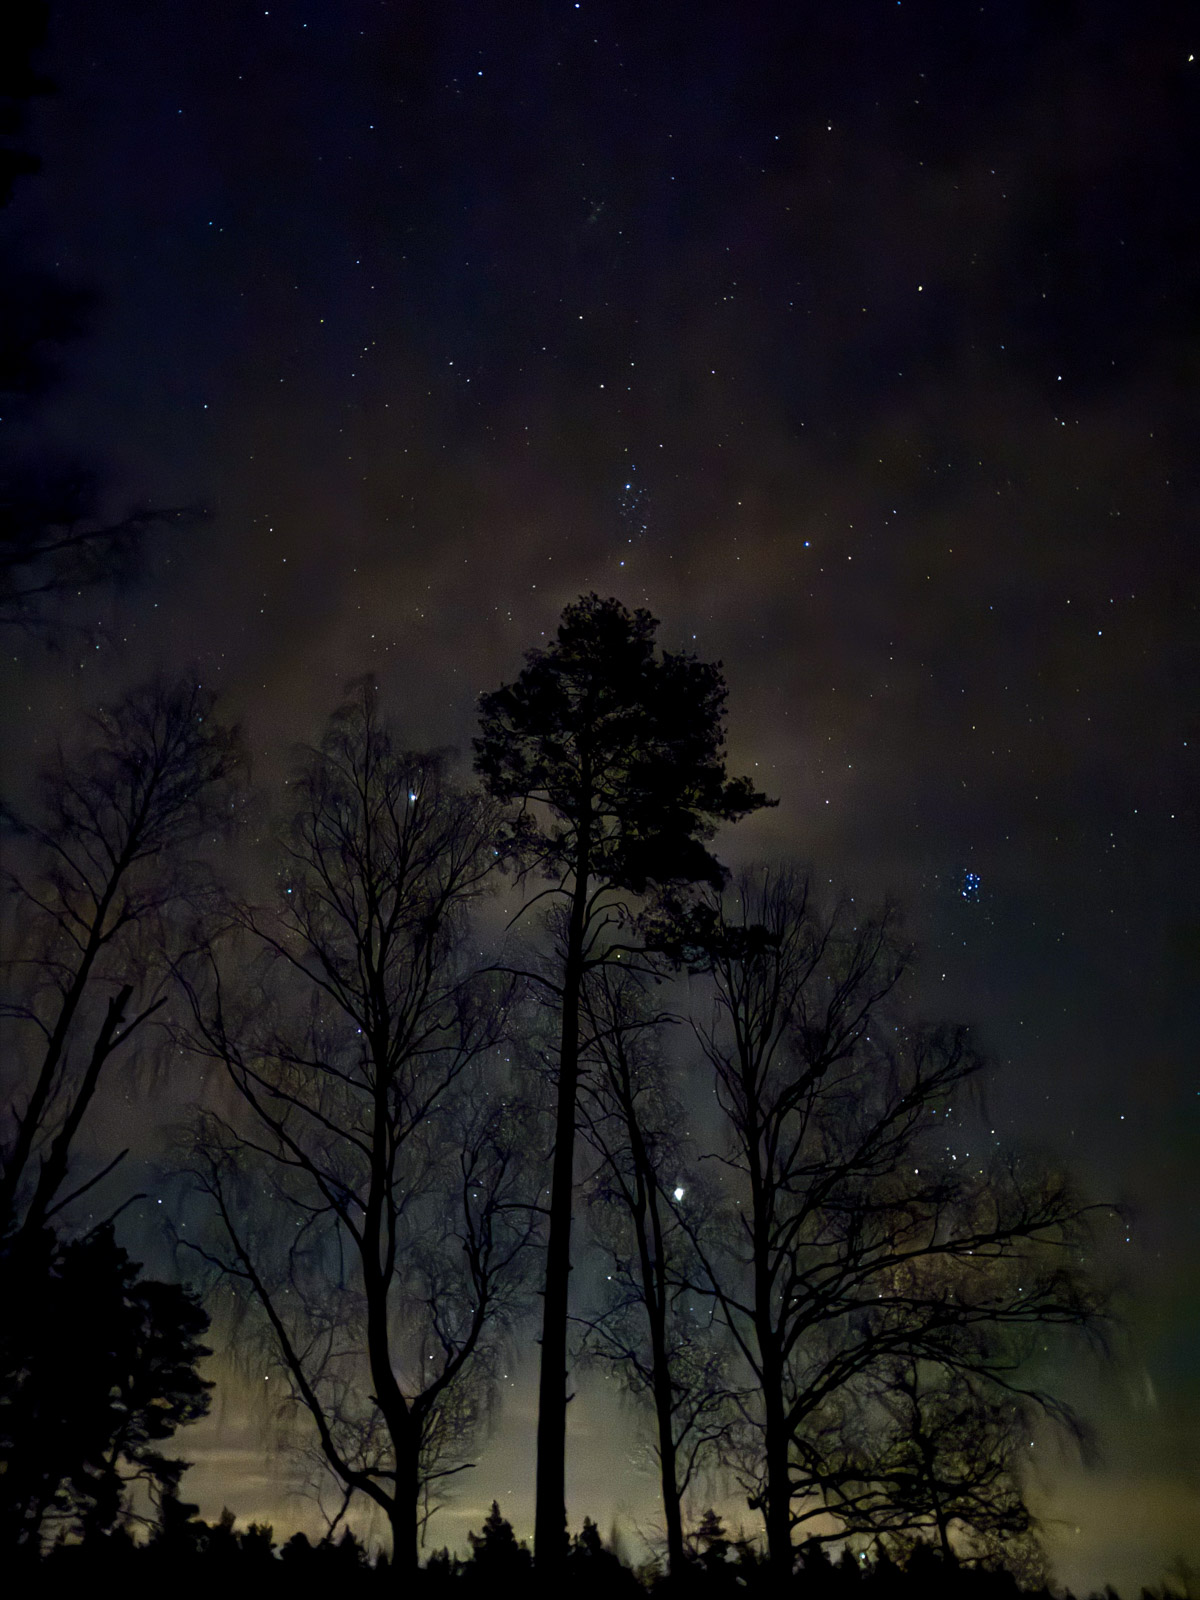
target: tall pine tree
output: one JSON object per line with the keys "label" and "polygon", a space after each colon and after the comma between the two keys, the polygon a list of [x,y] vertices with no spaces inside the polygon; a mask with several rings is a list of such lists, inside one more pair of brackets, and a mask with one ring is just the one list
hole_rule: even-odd
{"label": "tall pine tree", "polygon": [[565,912],[559,926],[556,991],[561,1020],[555,1142],[544,1292],[537,1455],[535,1559],[542,1570],[557,1568],[566,1554],[564,1481],[567,1321],[582,984],[587,971],[611,958],[618,934],[631,932],[636,919],[631,896],[645,903],[678,896],[694,884],[721,885],[725,872],[707,846],[720,824],[734,821],[769,803],[746,778],[730,780],[725,769],[723,722],[727,690],[719,665],[656,649],[657,619],[591,593],[566,608],[551,646],[530,651],[516,681],[480,698],[481,734],[475,742],[476,768],[495,797],[520,804],[517,857],[523,868],[546,881]]}

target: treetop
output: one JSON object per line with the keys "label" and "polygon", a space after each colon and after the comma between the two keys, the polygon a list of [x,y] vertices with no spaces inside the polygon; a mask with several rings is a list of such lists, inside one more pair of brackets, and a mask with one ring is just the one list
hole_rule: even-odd
{"label": "treetop", "polygon": [[703,844],[721,823],[733,821],[771,803],[746,777],[729,779],[725,769],[724,712],[727,689],[720,664],[656,648],[657,620],[644,608],[631,612],[618,600],[591,593],[566,606],[553,644],[526,652],[526,666],[515,681],[480,697],[481,735],[474,741],[476,769],[491,792],[501,800],[543,804],[553,814],[553,824],[526,831],[532,854],[553,877],[581,866],[616,886],[644,893],[649,884],[722,883],[725,871]]}

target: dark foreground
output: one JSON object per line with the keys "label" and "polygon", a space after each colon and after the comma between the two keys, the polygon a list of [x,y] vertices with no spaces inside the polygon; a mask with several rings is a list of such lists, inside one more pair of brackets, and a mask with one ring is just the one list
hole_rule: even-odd
{"label": "dark foreground", "polygon": [[[373,1559],[351,1532],[316,1546],[300,1533],[278,1547],[269,1526],[236,1530],[229,1512],[215,1525],[191,1522],[168,1538],[158,1533],[142,1543],[123,1533],[56,1547],[37,1561],[5,1559],[3,1589],[14,1600],[27,1595],[47,1600],[60,1595],[164,1596],[164,1600],[239,1600],[240,1596],[327,1597],[331,1600],[390,1595],[431,1600],[469,1600],[485,1596],[582,1600],[732,1600],[739,1596],[804,1600],[1054,1600],[1050,1589],[1023,1584],[1009,1571],[948,1564],[931,1548],[918,1547],[903,1566],[880,1554],[853,1557],[848,1551],[835,1562],[815,1543],[798,1553],[794,1576],[778,1584],[749,1547],[721,1538],[697,1544],[687,1571],[673,1580],[654,1565],[634,1572],[605,1546],[592,1522],[573,1540],[561,1575],[551,1583],[538,1578],[527,1550],[494,1508],[483,1535],[472,1535],[473,1556],[465,1561],[441,1550],[432,1555],[415,1577],[391,1569],[385,1556]],[[1142,1600],[1172,1600],[1166,1591],[1142,1590]],[[1109,1587],[1102,1600],[1120,1600]]]}

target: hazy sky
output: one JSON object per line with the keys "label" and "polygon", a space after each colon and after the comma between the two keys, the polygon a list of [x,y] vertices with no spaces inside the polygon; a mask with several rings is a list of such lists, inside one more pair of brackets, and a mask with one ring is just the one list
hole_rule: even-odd
{"label": "hazy sky", "polygon": [[[1094,1194],[1131,1203],[1126,1326],[1110,1373],[1076,1380],[1100,1435],[1100,1466],[1047,1468],[1041,1490],[1060,1578],[1077,1586],[1152,1583],[1177,1552],[1200,1564],[1200,1081],[1193,1027],[1200,973],[1197,823],[1197,376],[1200,371],[1200,211],[1194,151],[1200,35],[1194,5],[938,0],[691,4],[172,0],[57,1],[43,64],[59,92],[35,108],[29,138],[45,165],[0,219],[14,249],[97,291],[98,311],[28,433],[29,447],[75,452],[107,467],[114,502],[205,503],[212,519],[163,547],[139,592],[94,601],[110,640],[80,663],[21,650],[4,666],[9,762],[16,784],[70,708],[161,663],[197,662],[248,724],[260,777],[317,727],[352,673],[373,669],[413,742],[469,746],[477,694],[512,676],[570,599],[592,588],[653,609],[664,641],[726,663],[731,759],[782,802],[722,843],[724,857],[797,856],[861,895],[899,894],[921,945],[924,1004],[975,1024],[999,1063],[990,1101],[998,1129],[1071,1165]],[[571,1412],[572,1514],[649,1519],[609,1397],[586,1388]],[[475,1478],[436,1539],[479,1525],[492,1496],[528,1532],[533,1405],[526,1366]],[[232,1400],[196,1444],[191,1496],[287,1523],[274,1481],[251,1478],[256,1435]]]}

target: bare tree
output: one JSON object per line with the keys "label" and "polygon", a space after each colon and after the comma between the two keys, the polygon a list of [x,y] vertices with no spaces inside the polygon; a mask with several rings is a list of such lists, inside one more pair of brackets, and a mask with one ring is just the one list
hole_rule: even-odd
{"label": "bare tree", "polygon": [[587,1025],[581,1098],[583,1135],[601,1159],[587,1188],[593,1233],[606,1255],[602,1305],[585,1323],[589,1356],[610,1363],[631,1391],[649,1402],[652,1412],[670,1573],[678,1577],[687,1562],[681,1513],[684,1496],[706,1464],[713,1464],[733,1417],[723,1329],[715,1325],[710,1304],[688,1287],[696,1265],[690,1237],[675,1212],[686,1198],[693,1231],[705,1213],[697,1178],[687,1177],[688,1193],[680,1185],[680,1173],[694,1171],[694,1155],[687,1147],[683,1110],[670,1088],[656,1033],[664,1020],[651,1012],[640,975],[611,967],[593,972],[583,986],[583,1010]]}
{"label": "bare tree", "polygon": [[4,874],[13,919],[12,956],[5,964],[6,1100],[0,1178],[0,1238],[33,1237],[94,1188],[121,1161],[124,1151],[86,1176],[71,1172],[73,1148],[107,1066],[166,1002],[166,927],[182,902],[207,879],[200,858],[203,844],[232,820],[236,780],[244,761],[238,736],[214,716],[213,694],[191,681],[154,681],[91,716],[89,742],[57,753],[43,774],[36,818],[3,811],[15,866]]}
{"label": "bare tree", "polygon": [[468,907],[487,888],[499,818],[495,803],[452,784],[441,756],[403,751],[380,713],[374,688],[365,680],[331,720],[321,747],[306,754],[291,786],[295,809],[282,834],[275,903],[233,907],[228,942],[199,950],[184,972],[193,1010],[192,1046],[224,1065],[230,1109],[207,1111],[194,1133],[192,1170],[216,1217],[216,1240],[200,1253],[255,1306],[293,1399],[310,1420],[324,1461],[346,1497],[362,1493],[385,1511],[391,1526],[394,1564],[416,1568],[419,1526],[433,1486],[465,1466],[461,1452],[487,1395],[492,1361],[521,1296],[520,1260],[534,1221],[525,1201],[521,1122],[496,1061],[512,994],[473,970],[465,955]]}
{"label": "bare tree", "polygon": [[847,1531],[872,1536],[903,1558],[918,1541],[933,1541],[947,1566],[1000,1560],[1028,1583],[1044,1582],[1044,1563],[1034,1518],[1025,1500],[1022,1470],[1043,1410],[1031,1396],[990,1382],[973,1371],[902,1357],[882,1364],[854,1393],[839,1396],[824,1448],[826,1498]]}
{"label": "bare tree", "polygon": [[742,1464],[755,1501],[764,1511],[771,1564],[778,1578],[792,1571],[792,1530],[838,1508],[841,1432],[830,1429],[831,1410],[899,1361],[917,1361],[948,1375],[970,1375],[981,1393],[1012,1394],[1061,1416],[1053,1397],[1021,1382],[1010,1335],[1023,1329],[1087,1325],[1096,1305],[1079,1278],[1075,1253],[1085,1212],[1066,1183],[954,1148],[949,1111],[984,1065],[964,1029],[925,1029],[906,1020],[896,998],[907,958],[891,911],[864,917],[849,903],[826,916],[813,904],[806,882],[786,872],[744,876],[735,895],[714,903],[708,962],[714,985],[713,1016],[696,1031],[713,1073],[728,1138],[722,1157],[730,1209],[725,1247],[718,1251],[692,1232],[706,1272],[696,1285],[714,1298],[751,1376],[745,1419],[751,1444]]}

